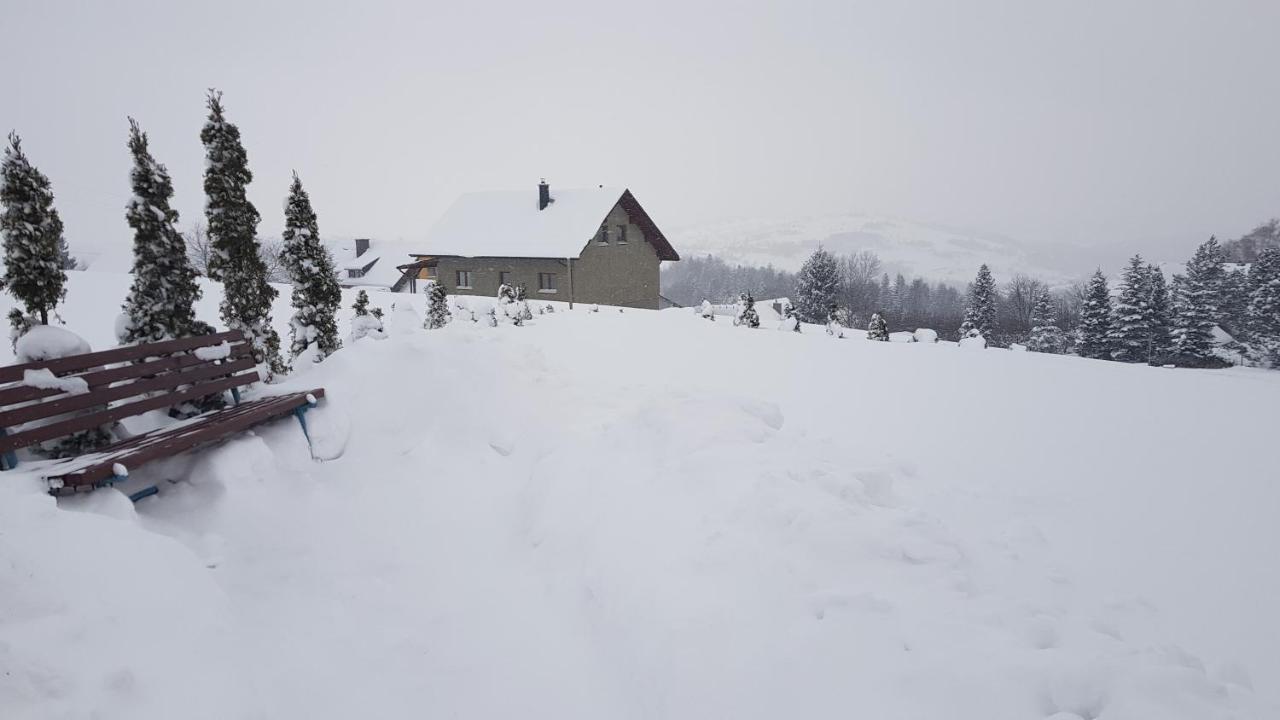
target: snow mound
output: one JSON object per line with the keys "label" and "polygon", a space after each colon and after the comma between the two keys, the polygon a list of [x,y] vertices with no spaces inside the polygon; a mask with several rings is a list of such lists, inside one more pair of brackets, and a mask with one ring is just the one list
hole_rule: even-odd
{"label": "snow mound", "polygon": [[51,389],[73,394],[82,394],[88,392],[88,386],[86,381],[79,377],[57,377],[48,369],[41,368],[24,370],[22,384],[31,387],[43,389]]}
{"label": "snow mound", "polygon": [[914,331],[914,337],[916,342],[927,343],[936,343],[938,340],[938,333],[934,330],[925,328],[921,328]]}
{"label": "snow mound", "polygon": [[230,357],[231,349],[231,345],[225,341],[218,345],[196,348],[193,354],[198,358],[204,361],[208,361],[223,360]]}
{"label": "snow mound", "polygon": [[46,325],[36,325],[28,330],[24,335],[17,340],[15,351],[16,361],[20,363],[37,362],[92,352],[89,344],[77,334],[61,327]]}

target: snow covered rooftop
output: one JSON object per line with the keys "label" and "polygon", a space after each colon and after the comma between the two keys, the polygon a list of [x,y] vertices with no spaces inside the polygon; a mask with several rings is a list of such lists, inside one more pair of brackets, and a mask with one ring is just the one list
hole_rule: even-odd
{"label": "snow covered rooftop", "polygon": [[618,188],[601,187],[584,189],[551,189],[552,203],[540,211],[537,196],[533,191],[501,191],[463,194],[429,231],[422,252],[436,255],[457,255],[473,257],[577,257],[597,232],[609,213],[619,202],[623,203],[632,219],[644,229],[646,239],[654,245],[663,260],[676,260],[678,256],[629,192]]}

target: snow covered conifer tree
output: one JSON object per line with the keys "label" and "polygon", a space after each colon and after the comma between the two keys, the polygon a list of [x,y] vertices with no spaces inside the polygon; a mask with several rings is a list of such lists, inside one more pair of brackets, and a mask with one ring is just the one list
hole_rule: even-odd
{"label": "snow covered conifer tree", "polygon": [[1153,356],[1150,299],[1150,274],[1140,255],[1134,255],[1122,276],[1120,295],[1114,306],[1112,325],[1108,333],[1111,346],[1112,359],[1131,363],[1146,362]]}
{"label": "snow covered conifer tree", "polygon": [[278,292],[267,281],[267,268],[260,255],[256,231],[260,215],[246,196],[246,187],[252,178],[238,128],[226,120],[219,91],[210,91],[207,102],[209,117],[200,134],[207,154],[204,181],[209,242],[211,246],[208,271],[210,278],[223,282],[224,294],[220,307],[220,315],[227,328],[243,330],[251,342],[255,361],[266,369],[266,381],[287,369],[280,355],[280,339],[271,324],[271,304]]}
{"label": "snow covered conifer tree", "polygon": [[744,325],[749,328],[758,328],[760,323],[758,313],[754,307],[754,299],[749,291],[740,294],[737,306],[737,310],[734,321],[734,326]]}
{"label": "snow covered conifer tree", "polygon": [[1249,276],[1250,294],[1249,314],[1251,345],[1255,357],[1270,366],[1280,368],[1280,249],[1268,248],[1261,253],[1251,267]]}
{"label": "snow covered conifer tree", "polygon": [[1105,277],[1099,268],[1095,273],[1088,284],[1084,301],[1081,306],[1080,317],[1078,351],[1081,357],[1099,359],[1111,359],[1112,346],[1110,333],[1112,324],[1112,311],[1110,291]]}
{"label": "snow covered conifer tree", "polygon": [[429,281],[426,288],[428,299],[427,317],[424,323],[424,329],[440,329],[450,321],[451,315],[447,301],[447,292],[443,285],[434,281]]}
{"label": "snow covered conifer tree", "polygon": [[1029,351],[1056,354],[1061,353],[1064,345],[1063,333],[1056,321],[1057,312],[1052,299],[1048,292],[1042,291],[1037,297],[1032,309],[1031,318],[1032,327],[1027,346]]}
{"label": "snow covered conifer tree", "polygon": [[126,218],[134,232],[132,284],[123,307],[128,320],[120,341],[127,344],[154,342],[210,332],[212,328],[196,319],[194,304],[203,294],[188,255],[185,240],[177,228],[178,214],[170,205],[173,189],[167,169],[150,155],[147,136],[134,119],[130,118],[129,148],[133,159],[131,175],[132,197],[127,205]]}
{"label": "snow covered conifer tree", "polygon": [[9,144],[0,163],[0,239],[3,243],[4,271],[0,279],[0,289],[7,289],[25,310],[26,315],[16,307],[9,315],[15,333],[20,334],[33,324],[48,324],[49,316],[64,297],[66,276],[61,249],[64,245],[62,221],[52,203],[54,199],[48,179],[30,163],[21,146],[21,140],[15,132],[8,136]]}
{"label": "snow covered conifer tree", "polygon": [[869,340],[878,341],[889,341],[889,334],[887,324],[883,317],[878,313],[874,313],[870,321],[867,336]]}
{"label": "snow covered conifer tree", "polygon": [[969,286],[968,301],[964,320],[990,343],[992,339],[992,334],[996,330],[997,318],[996,298],[997,292],[996,285],[988,266],[984,263],[980,267],[974,282]]}
{"label": "snow covered conifer tree", "polygon": [[528,304],[526,296],[526,290],[524,284],[519,284],[514,287],[515,301],[518,307],[519,312],[519,316],[522,321],[533,320],[533,315]]}
{"label": "snow covered conifer tree", "polygon": [[796,279],[796,309],[802,321],[817,323],[824,322],[829,305],[836,299],[840,283],[839,267],[834,257],[820,246],[805,262]]}
{"label": "snow covered conifer tree", "polygon": [[335,315],[341,301],[341,293],[330,252],[320,240],[316,215],[311,205],[308,195],[295,171],[285,208],[285,228],[282,235],[283,245],[281,260],[292,281],[293,287],[291,300],[295,311],[290,321],[291,335],[291,357],[297,357],[314,343],[316,347],[314,361],[318,363],[341,347]]}
{"label": "snow covered conifer tree", "polygon": [[1163,271],[1155,265],[1147,265],[1148,305],[1148,320],[1151,336],[1151,350],[1148,361],[1153,364],[1162,364],[1169,354],[1170,342],[1170,300],[1168,288]]}
{"label": "snow covered conifer tree", "polygon": [[1214,236],[1196,249],[1185,273],[1175,285],[1171,337],[1171,353],[1177,364],[1196,367],[1214,363],[1213,348],[1213,329],[1218,322],[1224,273],[1224,252]]}
{"label": "snow covered conifer tree", "polygon": [[828,335],[838,338],[844,338],[843,330],[847,319],[847,313],[833,302],[828,311],[826,326],[826,331]]}

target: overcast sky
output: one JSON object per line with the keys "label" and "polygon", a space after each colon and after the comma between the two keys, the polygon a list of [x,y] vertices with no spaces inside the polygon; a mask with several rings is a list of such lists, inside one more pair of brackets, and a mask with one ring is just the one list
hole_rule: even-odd
{"label": "overcast sky", "polygon": [[699,3],[423,2],[63,2],[2,0],[0,126],[19,130],[31,159],[51,178],[72,248],[130,241],[123,208],[128,196],[127,115],[137,117],[173,176],[184,227],[202,215],[204,89],[221,88],[230,119],[241,127],[255,179],[250,194],[263,216],[262,234],[278,233],[291,169],[297,169],[310,192],[325,235],[414,240],[463,191],[528,187],[532,200],[539,176],[558,186],[629,186],[661,226],[737,217],[774,218],[853,211],[879,213],[1000,233],[1031,242],[1065,241],[1142,248],[1187,248],[1210,233],[1233,237],[1280,211],[1280,1],[952,2]]}

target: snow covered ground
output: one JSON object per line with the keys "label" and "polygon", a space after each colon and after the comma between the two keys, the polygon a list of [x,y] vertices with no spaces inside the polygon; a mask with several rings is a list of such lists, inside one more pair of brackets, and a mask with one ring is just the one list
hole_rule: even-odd
{"label": "snow covered ground", "polygon": [[[428,333],[403,303],[388,316],[389,339],[360,341],[286,381],[287,387],[326,387],[327,399],[309,417],[315,444],[310,453],[295,422],[278,422],[214,449],[134,471],[131,483],[160,483],[161,494],[132,506],[118,489],[55,501],[21,471],[0,475],[0,718],[762,718],[1184,719],[1280,717],[1280,566],[1274,561],[1280,488],[1272,454],[1280,373],[1159,369],[1008,351],[961,352],[954,345],[836,340],[812,326],[800,334],[706,322],[690,311],[559,310],[518,327],[462,322]],[[106,347],[126,276],[75,275],[64,317],[97,348]]]}

